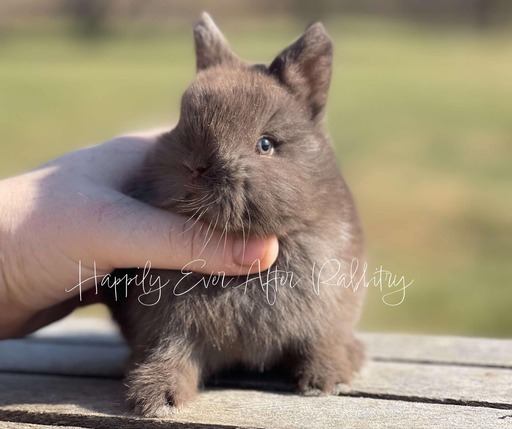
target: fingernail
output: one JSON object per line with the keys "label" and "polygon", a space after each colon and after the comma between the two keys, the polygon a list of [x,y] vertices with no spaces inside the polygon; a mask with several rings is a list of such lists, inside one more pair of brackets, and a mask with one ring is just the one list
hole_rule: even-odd
{"label": "fingernail", "polygon": [[250,266],[256,262],[263,260],[266,254],[267,250],[267,246],[265,240],[261,238],[253,237],[246,242],[241,238],[235,238],[233,245],[233,254],[234,262],[242,266]]}

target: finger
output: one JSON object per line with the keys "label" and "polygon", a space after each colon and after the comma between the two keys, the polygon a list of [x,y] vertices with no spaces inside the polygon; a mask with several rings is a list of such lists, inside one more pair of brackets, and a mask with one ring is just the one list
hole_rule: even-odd
{"label": "finger", "polygon": [[144,134],[128,135],[119,137],[102,144],[88,147],[67,154],[39,167],[39,169],[50,167],[60,167],[64,171],[69,170],[69,166],[73,166],[73,174],[80,176],[85,176],[88,180],[120,190],[124,187],[127,181],[133,178],[135,172],[139,171],[142,167],[148,151],[157,141],[159,136],[163,134],[161,130]]}
{"label": "finger", "polygon": [[157,141],[160,136],[170,131],[174,126],[170,127],[161,127],[120,136],[105,143],[97,146],[90,147],[92,160],[89,164],[90,169],[97,172],[101,175],[102,183],[110,183],[119,190],[127,181],[133,178],[134,171],[138,171],[142,166],[148,151]]}
{"label": "finger", "polygon": [[135,172],[139,171],[142,167],[148,151],[155,143],[158,140],[156,135],[143,137],[141,136],[126,136],[117,138],[103,144],[82,149],[69,155],[80,157],[79,163],[84,173],[90,178],[103,185],[110,185],[116,189],[121,190],[128,180],[132,179]]}
{"label": "finger", "polygon": [[91,246],[97,253],[96,262],[104,261],[109,269],[120,268],[143,267],[149,262],[153,268],[180,270],[184,269],[208,274],[214,272],[224,272],[228,275],[238,275],[252,273],[267,269],[276,260],[278,252],[278,243],[276,237],[262,238],[252,237],[245,241],[241,238],[229,237],[216,231],[212,232],[200,222],[192,222],[183,217],[150,206],[127,197],[124,204],[111,205],[103,209],[90,234]]}

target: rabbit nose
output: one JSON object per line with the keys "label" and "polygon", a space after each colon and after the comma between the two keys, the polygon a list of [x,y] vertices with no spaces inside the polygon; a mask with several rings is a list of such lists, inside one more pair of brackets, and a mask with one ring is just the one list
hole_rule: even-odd
{"label": "rabbit nose", "polygon": [[210,168],[207,166],[199,166],[201,167],[196,167],[193,171],[193,175],[197,176],[196,177],[200,176]]}
{"label": "rabbit nose", "polygon": [[207,164],[198,166],[192,166],[188,163],[184,163],[185,167],[189,170],[193,178],[198,178],[202,176],[206,171],[208,171],[211,166],[211,164]]}

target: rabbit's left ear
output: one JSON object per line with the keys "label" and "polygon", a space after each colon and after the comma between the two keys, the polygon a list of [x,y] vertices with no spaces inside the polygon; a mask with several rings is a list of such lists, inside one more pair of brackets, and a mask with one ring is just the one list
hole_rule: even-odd
{"label": "rabbit's left ear", "polygon": [[232,51],[223,35],[207,13],[203,12],[199,20],[194,27],[194,33],[196,57],[196,64],[198,72],[207,68],[219,65],[233,66],[235,67],[240,65],[241,61]]}
{"label": "rabbit's left ear", "polygon": [[333,50],[332,43],[322,24],[317,23],[310,26],[301,37],[283,51],[269,66],[269,73],[285,86],[309,108],[312,120],[322,119],[325,109],[330,82],[332,66]]}

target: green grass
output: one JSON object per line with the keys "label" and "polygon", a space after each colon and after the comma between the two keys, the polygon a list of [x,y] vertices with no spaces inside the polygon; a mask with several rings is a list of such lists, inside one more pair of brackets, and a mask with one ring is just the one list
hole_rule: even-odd
{"label": "green grass", "polygon": [[[401,305],[394,307],[383,304],[379,290],[370,290],[362,324],[364,329],[497,336],[509,336],[512,329],[512,101],[512,32],[502,31],[483,33],[462,28],[430,27],[375,19],[347,18],[326,23],[336,45],[336,59],[327,121],[341,164],[358,203],[367,236],[370,272],[378,265],[414,281]],[[189,27],[180,22],[172,31],[164,28],[119,30],[106,38],[88,44],[70,35],[62,24],[21,29],[0,38],[0,125],[3,136],[0,146],[0,177],[19,173],[66,151],[102,141],[124,131],[173,122],[177,118],[180,95],[193,78],[194,68],[193,48]],[[300,33],[300,26],[291,21],[275,20],[266,22],[232,23],[220,20],[230,41],[241,56],[252,60],[267,61]]]}

